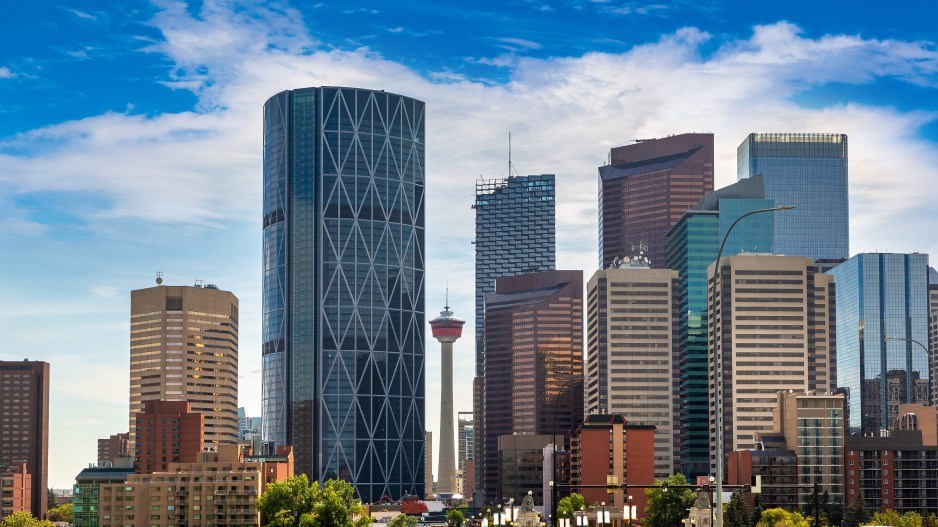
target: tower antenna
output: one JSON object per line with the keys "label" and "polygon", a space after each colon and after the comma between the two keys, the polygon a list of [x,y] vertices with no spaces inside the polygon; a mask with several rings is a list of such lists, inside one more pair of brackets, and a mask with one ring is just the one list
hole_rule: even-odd
{"label": "tower antenna", "polygon": [[511,133],[509,130],[508,135],[508,178],[513,177],[513,173],[515,175],[519,175],[517,171],[514,167],[512,162],[511,139]]}

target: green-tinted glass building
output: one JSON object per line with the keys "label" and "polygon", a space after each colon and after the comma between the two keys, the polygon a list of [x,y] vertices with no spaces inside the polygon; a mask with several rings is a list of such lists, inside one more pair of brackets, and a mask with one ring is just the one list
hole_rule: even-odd
{"label": "green-tinted glass building", "polygon": [[[750,211],[774,206],[774,201],[765,199],[762,178],[757,176],[743,180],[704,196],[693,209],[687,212],[668,233],[666,251],[666,268],[678,270],[678,333],[675,342],[676,362],[680,373],[675,413],[680,419],[674,452],[680,452],[681,471],[690,477],[710,474],[709,429],[709,400],[708,391],[709,361],[707,327],[707,268],[716,258],[722,238],[736,219]],[[724,257],[744,252],[759,253],[772,253],[774,248],[774,214],[761,214],[745,219],[734,229],[724,249]]]}
{"label": "green-tinted glass building", "polygon": [[134,473],[133,467],[120,468],[116,467],[90,467],[82,470],[76,478],[76,482],[73,487],[73,516],[72,523],[73,527],[99,527],[101,518],[100,503],[100,485],[104,483],[121,483],[126,481],[127,476]]}

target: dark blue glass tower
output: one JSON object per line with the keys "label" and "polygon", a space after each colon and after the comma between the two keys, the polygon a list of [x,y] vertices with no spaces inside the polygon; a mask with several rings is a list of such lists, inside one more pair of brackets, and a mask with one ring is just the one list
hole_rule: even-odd
{"label": "dark blue glass tower", "polygon": [[476,348],[476,376],[484,375],[484,349],[483,336],[484,294],[495,290],[495,279],[500,276],[509,276],[538,271],[554,270],[556,262],[555,197],[555,177],[552,173],[493,180],[481,180],[477,182],[474,208],[476,212],[475,258],[476,308],[475,326]]}
{"label": "dark blue glass tower", "polygon": [[[743,214],[753,210],[773,207],[775,202],[763,198],[764,190],[761,177],[753,177],[705,195],[694,208],[686,213],[667,234],[665,267],[679,271],[676,291],[678,302],[678,333],[675,343],[676,353],[675,362],[681,371],[675,412],[680,418],[680,444],[675,446],[675,451],[680,453],[681,471],[690,477],[710,474],[709,427],[709,366],[707,313],[707,268],[716,258],[722,238],[733,222]],[[773,214],[764,214],[747,218],[734,229],[724,249],[724,255],[730,256],[745,252],[773,253],[775,224]]]}
{"label": "dark blue glass tower", "polygon": [[929,403],[929,356],[917,343],[928,346],[929,321],[928,290],[928,255],[922,254],[863,253],[855,256],[828,272],[835,277],[836,297],[837,356],[837,386],[845,391],[848,414],[848,431],[852,433],[878,434],[881,429],[896,429],[899,403]]}
{"label": "dark blue glass tower", "polygon": [[324,87],[284,91],[270,98],[264,106],[263,217],[263,439],[269,444],[293,444],[297,472],[316,480],[339,478],[352,482],[364,503],[407,494],[424,495],[424,186],[424,102],[380,91]]}
{"label": "dark blue glass tower", "polygon": [[816,260],[843,260],[849,257],[848,181],[847,135],[842,134],[796,133],[755,133],[749,135],[739,146],[737,152],[737,174],[739,180],[762,174],[765,181],[765,198],[772,199],[779,205],[793,205],[797,208],[776,216],[775,249],[778,254],[808,256]]}

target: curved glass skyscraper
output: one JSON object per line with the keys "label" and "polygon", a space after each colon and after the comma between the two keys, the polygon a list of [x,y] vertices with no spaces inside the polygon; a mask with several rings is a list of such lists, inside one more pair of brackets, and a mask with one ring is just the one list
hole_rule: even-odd
{"label": "curved glass skyscraper", "polygon": [[263,439],[269,444],[293,444],[296,469],[315,480],[337,477],[352,482],[364,503],[388,496],[397,499],[406,493],[424,496],[424,105],[421,101],[381,91],[324,87],[285,91],[271,97],[264,105],[263,284]]}

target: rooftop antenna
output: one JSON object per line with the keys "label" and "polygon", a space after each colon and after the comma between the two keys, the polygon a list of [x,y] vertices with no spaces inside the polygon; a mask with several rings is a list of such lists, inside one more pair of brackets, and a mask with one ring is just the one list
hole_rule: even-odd
{"label": "rooftop antenna", "polygon": [[163,281],[163,271],[157,271],[156,274],[156,278],[155,280],[157,285],[162,285]]}
{"label": "rooftop antenna", "polygon": [[509,130],[508,135],[508,178],[514,177],[512,176],[513,171],[515,175],[519,175],[517,171],[514,167],[512,162],[511,143],[511,133]]}
{"label": "rooftop antenna", "polygon": [[445,297],[445,310],[447,311],[451,310],[450,309],[448,301],[448,279],[447,281]]}

